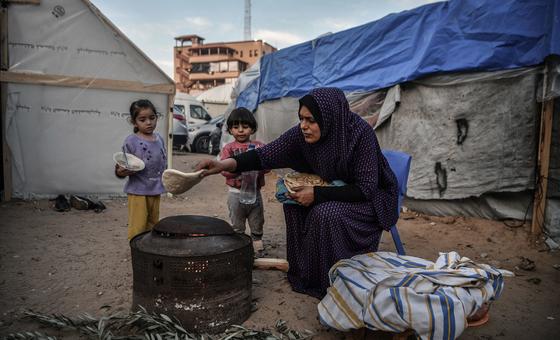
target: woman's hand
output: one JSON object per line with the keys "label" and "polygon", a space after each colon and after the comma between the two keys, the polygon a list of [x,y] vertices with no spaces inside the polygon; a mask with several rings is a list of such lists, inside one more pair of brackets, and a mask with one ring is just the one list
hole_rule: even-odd
{"label": "woman's hand", "polygon": [[313,186],[300,186],[292,189],[296,192],[292,194],[289,194],[289,197],[296,201],[302,205],[307,207],[311,205],[314,201],[314,190]]}
{"label": "woman's hand", "polygon": [[115,167],[115,173],[118,177],[122,177],[123,178],[127,176],[130,176],[135,174],[135,172],[127,169],[116,164]]}
{"label": "woman's hand", "polygon": [[221,173],[222,171],[233,172],[236,170],[237,163],[234,159],[231,158],[220,161],[213,159],[206,159],[201,161],[196,165],[195,170],[197,171],[202,170],[206,170],[200,175],[203,177],[210,175]]}

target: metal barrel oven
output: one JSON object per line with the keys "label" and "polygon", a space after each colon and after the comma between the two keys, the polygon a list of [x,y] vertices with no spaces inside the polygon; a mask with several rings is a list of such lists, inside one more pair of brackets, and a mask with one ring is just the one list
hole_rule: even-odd
{"label": "metal barrel oven", "polygon": [[216,218],[201,216],[184,215],[164,218],[154,226],[153,230],[134,237],[130,243],[132,255],[133,279],[133,310],[141,306],[152,312],[162,313],[178,318],[187,330],[199,333],[218,333],[224,331],[229,325],[242,323],[250,316],[251,304],[253,250],[250,236],[235,233],[229,223]]}

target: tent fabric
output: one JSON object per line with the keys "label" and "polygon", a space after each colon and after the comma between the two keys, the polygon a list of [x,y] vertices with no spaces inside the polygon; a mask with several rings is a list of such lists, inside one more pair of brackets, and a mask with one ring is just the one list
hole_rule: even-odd
{"label": "tent fabric", "polygon": [[300,97],[315,87],[330,86],[338,87],[347,92],[381,89],[436,73],[503,70],[541,64],[548,55],[560,55],[560,0],[506,0],[502,1],[480,0],[453,0],[426,5],[411,10],[389,15],[377,21],[286,48],[261,58],[260,77],[252,82],[239,95],[236,104],[254,110],[260,102],[283,97]]}
{"label": "tent fabric", "polygon": [[518,75],[511,74],[509,78],[490,79],[463,83],[445,87],[431,86],[431,82],[438,83],[438,76],[433,76],[421,83],[407,84],[402,92],[400,104],[392,114],[389,124],[385,123],[375,130],[381,146],[405,151],[413,156],[407,196],[419,199],[460,199],[473,196],[477,197],[487,192],[516,192],[533,189],[536,144],[535,133],[538,129],[536,95],[535,89],[540,74],[536,68],[533,73],[520,71]]}
{"label": "tent fabric", "polygon": [[195,98],[205,104],[209,103],[218,104],[229,104],[231,101],[231,94],[234,84],[232,83],[228,83],[214,87],[202,93]]}
{"label": "tent fabric", "polygon": [[76,76],[141,82],[145,84],[158,84],[173,83],[171,79],[156,66],[94,7],[88,1],[74,1],[70,0],[52,1],[42,1],[40,6],[14,4],[9,6],[8,25],[9,25],[8,38],[9,58],[10,62],[9,71],[16,72],[31,72],[44,74]]}
{"label": "tent fabric", "polygon": [[[113,153],[119,151],[125,137],[132,133],[133,128],[129,121],[129,107],[132,102],[142,98],[149,99],[162,115],[157,130],[162,136],[167,136],[168,126],[168,93],[139,93],[124,89],[119,91],[65,86],[56,86],[27,83],[6,83],[7,94],[5,119],[2,123],[11,159],[12,195],[20,199],[53,197],[59,194],[78,194],[105,197],[124,195],[122,191],[124,182],[114,176]],[[155,84],[173,84],[172,80],[135,46],[88,1],[62,0],[42,0],[39,5],[8,4],[8,35],[9,71],[15,73],[21,72],[48,75],[107,79],[121,81],[133,81],[148,85]]]}
{"label": "tent fabric", "polygon": [[[12,168],[13,196],[21,198],[50,197],[56,193],[71,193],[104,196],[122,195],[124,181],[114,176],[114,162],[112,158],[113,153],[121,150],[121,146],[125,137],[132,133],[132,125],[128,123],[126,108],[139,94],[131,92],[100,90],[91,89],[85,92],[80,88],[46,86],[26,84],[8,84],[8,97],[6,122],[8,144],[12,155]],[[143,93],[142,97],[150,100],[158,108],[165,108],[167,99],[165,95]],[[158,124],[157,132],[162,136],[166,135],[167,126],[164,121]],[[117,108],[124,112],[116,112]]]}

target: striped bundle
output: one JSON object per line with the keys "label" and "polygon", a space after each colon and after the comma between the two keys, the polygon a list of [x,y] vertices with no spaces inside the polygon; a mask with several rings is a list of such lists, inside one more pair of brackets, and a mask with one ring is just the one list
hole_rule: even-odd
{"label": "striped bundle", "polygon": [[467,317],[474,315],[483,304],[498,298],[503,288],[503,276],[514,276],[511,272],[500,270],[484,264],[478,264],[465,257],[460,257],[457,252],[441,253],[435,263],[419,258],[408,256],[401,256],[388,252],[378,252],[360,255],[337,262],[329,272],[331,287],[318,306],[321,322],[326,325],[342,331],[366,327],[370,329],[399,333],[410,329],[415,331],[421,339],[456,339],[467,326]]}

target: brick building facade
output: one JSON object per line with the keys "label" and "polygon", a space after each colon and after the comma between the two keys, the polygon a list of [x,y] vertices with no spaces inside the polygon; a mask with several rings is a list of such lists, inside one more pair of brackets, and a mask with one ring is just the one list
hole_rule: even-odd
{"label": "brick building facade", "polygon": [[262,57],[277,50],[276,48],[260,40],[224,42],[204,44],[204,38],[196,35],[183,35],[175,38],[176,42],[174,49],[174,78],[177,87],[177,91],[196,95],[213,87],[227,83],[235,82],[238,76]]}

